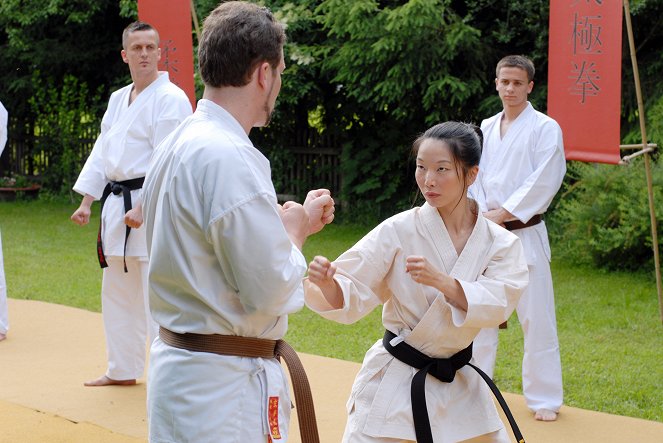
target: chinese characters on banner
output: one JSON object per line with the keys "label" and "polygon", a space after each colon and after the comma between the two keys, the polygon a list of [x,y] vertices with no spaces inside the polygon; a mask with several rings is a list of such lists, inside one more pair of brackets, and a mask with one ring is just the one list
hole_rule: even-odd
{"label": "chinese characters on banner", "polygon": [[138,15],[140,20],[148,23],[157,29],[160,37],[161,57],[158,70],[169,72],[170,80],[184,91],[189,98],[194,109],[196,104],[194,83],[193,52],[192,32],[190,4],[190,0],[138,0]]}
{"label": "chinese characters on banner", "polygon": [[618,164],[620,157],[621,56],[622,22],[622,2],[617,0],[555,0],[550,2],[548,105],[548,114],[560,124],[563,132],[566,158],[572,160]]}

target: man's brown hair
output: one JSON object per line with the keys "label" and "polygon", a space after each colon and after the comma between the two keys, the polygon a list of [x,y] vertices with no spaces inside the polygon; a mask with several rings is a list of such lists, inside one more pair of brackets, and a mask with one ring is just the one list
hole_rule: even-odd
{"label": "man's brown hair", "polygon": [[499,78],[501,68],[506,67],[512,67],[519,68],[523,70],[527,73],[528,81],[529,82],[533,81],[535,73],[535,68],[533,62],[528,58],[524,56],[520,55],[510,55],[502,58],[498,63],[496,69],[496,78]]}
{"label": "man's brown hair", "polygon": [[126,45],[127,39],[129,34],[139,31],[147,31],[151,30],[154,31],[157,37],[157,47],[159,44],[159,35],[157,30],[151,25],[145,22],[135,21],[128,25],[124,30],[122,36],[122,45],[123,49],[127,49]]}
{"label": "man's brown hair", "polygon": [[251,3],[239,1],[230,1],[220,5],[205,19],[199,47],[199,71],[204,84],[213,87],[233,86],[238,87],[246,85],[250,80],[251,74],[257,65],[266,61],[276,70],[280,63],[284,44],[286,40],[284,26],[275,19],[269,9]]}

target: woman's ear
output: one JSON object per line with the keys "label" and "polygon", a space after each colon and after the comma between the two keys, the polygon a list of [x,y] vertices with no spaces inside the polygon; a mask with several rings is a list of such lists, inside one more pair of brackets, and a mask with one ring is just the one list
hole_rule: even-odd
{"label": "woman's ear", "polygon": [[478,165],[475,165],[468,170],[467,175],[467,185],[468,187],[474,183],[477,177],[479,170],[479,169]]}

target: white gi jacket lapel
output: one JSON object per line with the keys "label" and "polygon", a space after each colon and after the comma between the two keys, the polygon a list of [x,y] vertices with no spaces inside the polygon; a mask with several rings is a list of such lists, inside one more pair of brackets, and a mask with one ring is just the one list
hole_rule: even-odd
{"label": "white gi jacket lapel", "polygon": [[[104,156],[111,165],[106,166],[107,171],[111,171],[123,162],[123,153],[117,152],[118,149],[127,148],[127,136],[130,129],[136,127],[133,124],[135,120],[148,110],[144,109],[150,104],[158,88],[165,82],[169,81],[167,75],[159,75],[159,77],[140,93],[132,103],[128,104],[132,86],[127,86],[119,98],[119,102],[115,107],[113,119],[110,128],[104,135],[103,140]],[[115,155],[111,155],[110,150],[112,150]]]}
{"label": "white gi jacket lapel", "polygon": [[486,137],[494,137],[491,144],[493,148],[491,152],[485,153],[490,157],[490,161],[484,163],[498,168],[504,165],[522,161],[524,159],[517,157],[520,155],[518,147],[513,144],[518,143],[523,144],[523,131],[527,130],[529,126],[527,122],[534,114],[534,109],[529,102],[528,105],[510,126],[503,138],[500,134],[500,123],[504,112],[498,114],[487,128],[488,129],[484,135]]}
{"label": "white gi jacket lapel", "polygon": [[[435,208],[425,204],[422,208],[422,216],[425,220],[425,225],[428,230],[444,268],[442,271],[459,280],[474,281],[476,277],[486,265],[487,251],[491,248],[493,241],[492,237],[489,233],[486,221],[480,213],[474,228],[460,256],[457,255],[450,237],[441,217]],[[449,357],[470,344],[473,334],[459,332],[452,319],[452,308],[446,301],[442,293],[437,292],[437,296],[432,301],[430,307],[406,339],[408,343],[431,357],[440,358]],[[430,261],[435,265],[436,259]],[[449,325],[443,328],[439,325]]]}

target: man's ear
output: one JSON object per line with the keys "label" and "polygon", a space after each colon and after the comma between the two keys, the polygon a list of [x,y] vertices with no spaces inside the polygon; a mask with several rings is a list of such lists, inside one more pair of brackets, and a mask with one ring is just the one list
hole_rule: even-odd
{"label": "man's ear", "polygon": [[124,63],[128,63],[127,55],[125,50],[123,48],[121,51],[121,56]]}
{"label": "man's ear", "polygon": [[271,69],[272,71],[271,65],[267,62],[263,62],[258,65],[256,74],[257,76],[258,83],[262,88],[267,89],[270,81],[271,75]]}

